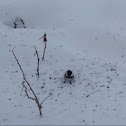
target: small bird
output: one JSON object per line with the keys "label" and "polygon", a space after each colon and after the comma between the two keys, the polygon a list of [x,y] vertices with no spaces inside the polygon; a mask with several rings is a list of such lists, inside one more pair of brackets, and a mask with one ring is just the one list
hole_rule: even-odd
{"label": "small bird", "polygon": [[68,70],[64,75],[64,84],[66,82],[70,82],[71,85],[73,80],[74,80],[74,76],[71,70]]}

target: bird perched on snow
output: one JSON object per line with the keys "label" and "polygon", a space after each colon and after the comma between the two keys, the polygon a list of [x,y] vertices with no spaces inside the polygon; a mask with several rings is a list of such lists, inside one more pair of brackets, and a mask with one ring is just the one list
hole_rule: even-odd
{"label": "bird perched on snow", "polygon": [[66,82],[70,82],[71,85],[73,80],[74,80],[74,76],[71,70],[68,70],[64,75],[64,84]]}

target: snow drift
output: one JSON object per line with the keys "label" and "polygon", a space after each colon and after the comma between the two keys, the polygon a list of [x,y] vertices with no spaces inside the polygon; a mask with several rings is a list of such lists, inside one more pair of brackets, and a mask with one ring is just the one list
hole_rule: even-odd
{"label": "snow drift", "polygon": [[[126,42],[125,44],[126,36],[126,29],[125,7],[126,1],[111,0],[81,0],[77,1],[73,0],[62,0],[64,1],[55,0],[51,1],[47,0],[0,0],[0,76],[0,91],[1,95],[0,100],[0,125],[14,125],[18,124],[21,125],[25,124],[32,125],[30,124],[39,125],[56,125],[71,124],[69,125],[77,124],[81,125],[102,124],[106,125],[115,124],[121,125],[126,123],[125,110],[125,103],[126,95],[125,91],[126,81],[125,76],[126,70],[125,66],[126,60]],[[36,105],[25,97],[25,92],[22,92],[22,96],[19,95],[22,88],[21,81],[22,83],[22,75],[11,52],[14,46],[16,45],[15,52],[29,81],[34,89],[41,102],[48,94],[52,93],[53,95],[44,103],[42,112],[44,117],[40,119]],[[47,33],[47,49],[46,51],[45,60],[40,62],[40,78],[37,80],[36,73],[36,59],[34,47],[35,44],[41,58],[44,46],[44,44],[38,39],[45,33]],[[72,69],[75,76],[75,82],[71,85],[63,83],[63,76],[67,69]],[[13,29],[13,23],[16,17],[21,17],[26,24],[26,28]]]}

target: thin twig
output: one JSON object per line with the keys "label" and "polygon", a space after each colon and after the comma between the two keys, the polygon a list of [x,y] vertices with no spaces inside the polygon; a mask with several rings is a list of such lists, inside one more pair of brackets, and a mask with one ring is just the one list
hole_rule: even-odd
{"label": "thin twig", "polygon": [[39,57],[38,52],[35,46],[34,46],[37,57],[37,62],[38,60],[37,65],[37,73],[39,79],[39,61],[40,61]]}
{"label": "thin twig", "polygon": [[[22,92],[24,88],[24,87],[23,85],[20,95],[21,97]],[[24,83],[24,82],[25,81],[21,82]]]}
{"label": "thin twig", "polygon": [[43,55],[42,59],[44,59],[46,47],[46,41],[45,44]]}
{"label": "thin twig", "polygon": [[45,43],[45,45],[43,55],[42,59],[44,59],[46,47],[47,40],[46,33],[43,35],[43,43]]}
{"label": "thin twig", "polygon": [[47,99],[51,96],[53,95],[51,94],[45,98],[41,103],[41,107],[42,105],[46,99]]}
{"label": "thin twig", "polygon": [[26,96],[30,99],[33,100],[35,100],[35,98],[30,97],[27,91],[27,87],[25,85],[23,80],[22,84],[25,89]]}
{"label": "thin twig", "polygon": [[43,36],[38,39],[39,40],[40,40],[44,37]]}
{"label": "thin twig", "polygon": [[[13,55],[15,58],[20,69],[22,73],[23,77],[24,80],[22,84],[25,89],[26,94],[29,99],[35,100],[39,110],[40,114],[40,116],[42,116],[42,112],[41,108],[42,110],[41,104],[40,104],[38,99],[30,84],[27,80],[25,76],[24,72],[16,56],[14,52],[15,46],[12,51]],[[33,94],[35,98],[30,97],[27,91],[27,88],[24,84],[25,81]]]}

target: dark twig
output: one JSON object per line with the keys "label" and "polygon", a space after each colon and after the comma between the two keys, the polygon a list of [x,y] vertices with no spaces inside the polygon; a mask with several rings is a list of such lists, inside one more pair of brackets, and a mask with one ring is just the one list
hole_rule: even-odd
{"label": "dark twig", "polygon": [[[25,77],[24,71],[23,70],[14,52],[15,46],[13,50],[12,49],[13,56],[14,56],[21,71],[23,76],[24,82],[22,82],[22,84],[25,89],[26,94],[28,98],[33,100],[37,102],[36,103],[38,107],[40,115],[41,117],[42,115],[42,109],[41,111],[42,107],[41,104],[40,104],[38,99],[35,93],[30,85],[30,84]],[[30,97],[27,91],[27,88],[24,84],[25,81],[33,94],[35,98]]]}
{"label": "dark twig", "polygon": [[46,47],[46,41],[45,44],[43,55],[42,59],[44,59]]}
{"label": "dark twig", "polygon": [[35,100],[35,98],[30,97],[27,91],[27,88],[24,83],[26,82],[24,81],[23,80],[22,84],[25,89],[26,96],[30,99],[33,100]]}
{"label": "dark twig", "polygon": [[25,28],[26,28],[25,25],[24,21],[21,19],[20,19],[24,27]]}
{"label": "dark twig", "polygon": [[38,52],[35,46],[34,46],[37,57],[37,62],[38,60],[37,67],[37,73],[39,79],[39,61],[40,61],[39,57]]}
{"label": "dark twig", "polygon": [[[21,97],[22,92],[24,88],[24,87],[23,85],[20,95]],[[23,83],[23,82],[22,81],[22,83]]]}
{"label": "dark twig", "polygon": [[44,59],[46,47],[47,40],[46,33],[43,35],[43,43],[45,43],[45,45],[43,55],[42,59]]}
{"label": "dark twig", "polygon": [[51,94],[45,98],[41,103],[41,107],[42,105],[46,99],[47,99],[51,96],[53,95]]}

